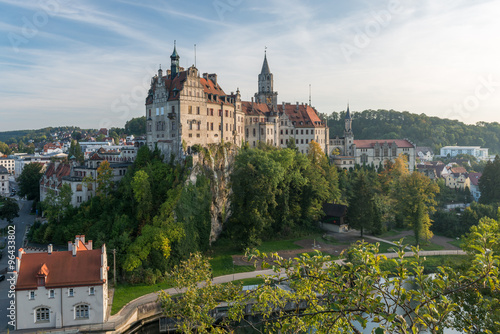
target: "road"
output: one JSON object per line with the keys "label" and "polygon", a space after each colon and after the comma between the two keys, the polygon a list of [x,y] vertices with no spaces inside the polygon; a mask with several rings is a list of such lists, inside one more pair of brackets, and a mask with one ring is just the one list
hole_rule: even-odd
{"label": "road", "polygon": [[[20,199],[16,196],[15,198],[20,206],[19,217],[14,219],[15,233],[15,256],[17,256],[17,250],[23,246],[25,230],[27,225],[33,224],[35,216],[29,214],[32,206],[32,201],[27,201]],[[9,282],[6,280],[0,282],[0,332],[5,331],[8,327],[8,323],[9,319],[7,317],[8,313],[7,308],[9,305],[10,300],[8,296],[9,292]],[[6,246],[5,248],[1,250],[2,254],[2,258],[0,260],[0,271],[6,268],[8,264],[8,250]],[[0,228],[6,227],[8,224],[6,220],[0,220]],[[6,273],[6,279],[10,278],[12,274]],[[4,235],[2,235],[2,240],[6,240]]]}

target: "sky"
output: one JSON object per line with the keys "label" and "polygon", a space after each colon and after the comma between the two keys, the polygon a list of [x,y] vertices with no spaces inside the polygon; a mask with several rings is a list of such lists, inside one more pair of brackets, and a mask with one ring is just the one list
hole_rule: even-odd
{"label": "sky", "polygon": [[180,58],[180,65],[186,68],[195,63],[200,72],[217,73],[219,84],[227,94],[239,88],[244,100],[249,100],[257,90],[257,80],[266,51],[279,101],[308,103],[310,84],[312,104],[321,114],[345,110],[348,102],[352,111],[371,109],[390,109],[459,120],[471,124],[481,121],[500,122],[500,46],[498,42],[500,1],[432,0],[355,0],[351,1],[301,0],[105,0],[40,0],[36,1],[0,0],[0,131],[41,128],[51,126],[78,126],[84,128],[123,127],[126,121],[145,114],[144,102],[151,78],[161,66],[168,69],[175,40]]}

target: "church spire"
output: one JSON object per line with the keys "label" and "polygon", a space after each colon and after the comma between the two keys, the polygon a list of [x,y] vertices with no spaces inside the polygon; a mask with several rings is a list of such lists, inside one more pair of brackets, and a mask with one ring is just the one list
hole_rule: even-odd
{"label": "church spire", "polygon": [[261,74],[270,74],[270,72],[269,65],[268,65],[266,52],[265,50],[265,55],[263,64],[261,72]]}
{"label": "church spire", "polygon": [[349,108],[349,103],[347,104],[346,119],[351,119],[351,116]]}

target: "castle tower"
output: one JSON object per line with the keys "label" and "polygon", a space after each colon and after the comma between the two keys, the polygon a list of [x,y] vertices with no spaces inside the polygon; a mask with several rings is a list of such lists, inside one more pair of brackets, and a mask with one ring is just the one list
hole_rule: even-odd
{"label": "castle tower", "polygon": [[171,60],[171,77],[174,78],[179,72],[179,60],[180,58],[176,50],[176,43],[174,40],[174,49],[172,55],[170,56]]}
{"label": "castle tower", "polygon": [[258,93],[255,94],[255,99],[257,103],[266,103],[272,111],[277,112],[277,92],[274,92],[273,87],[273,75],[270,71],[267,59],[266,52],[265,55],[261,72],[258,76]]}

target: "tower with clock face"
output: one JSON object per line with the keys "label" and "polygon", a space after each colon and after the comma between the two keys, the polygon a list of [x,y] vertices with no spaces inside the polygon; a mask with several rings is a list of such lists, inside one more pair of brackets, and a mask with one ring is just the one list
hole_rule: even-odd
{"label": "tower with clock face", "polygon": [[267,60],[267,55],[265,54],[264,60],[261,72],[258,76],[258,91],[255,95],[255,101],[258,103],[263,103],[267,104],[272,111],[277,112],[277,97],[278,93],[274,91],[273,86],[273,75],[270,71],[269,66]]}

